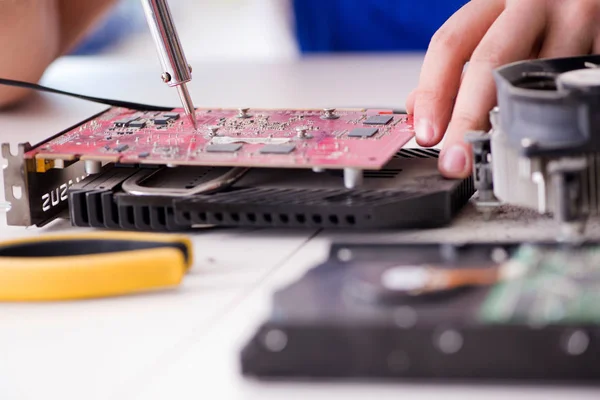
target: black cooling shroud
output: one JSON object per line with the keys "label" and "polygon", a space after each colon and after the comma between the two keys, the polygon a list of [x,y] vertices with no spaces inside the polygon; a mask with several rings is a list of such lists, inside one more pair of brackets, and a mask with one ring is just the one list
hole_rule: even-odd
{"label": "black cooling shroud", "polygon": [[[449,223],[474,193],[472,178],[461,180],[444,179],[437,170],[438,149],[402,149],[381,171],[365,171],[363,184],[359,189],[348,190],[343,187],[343,179],[340,171],[314,172],[310,170],[268,169],[253,169],[227,190],[211,194],[180,197],[167,195],[135,195],[124,193],[121,184],[141,169],[114,166],[71,187],[69,191],[69,211],[73,226],[146,231],[181,231],[204,225],[240,227],[340,228],[373,229],[400,228],[404,229],[440,227]],[[199,167],[147,169],[149,178],[146,184],[153,187],[184,189],[212,178],[226,169]]]}

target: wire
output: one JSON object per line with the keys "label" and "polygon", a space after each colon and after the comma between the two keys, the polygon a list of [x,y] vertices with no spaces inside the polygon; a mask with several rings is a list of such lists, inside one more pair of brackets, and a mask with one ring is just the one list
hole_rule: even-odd
{"label": "wire", "polygon": [[[22,81],[0,78],[0,85],[3,85],[28,89],[44,92],[63,95],[94,102],[116,107],[121,107],[141,111],[171,111],[174,107],[166,107],[118,100],[101,98],[84,95],[47,87],[42,85]],[[398,114],[406,114],[406,110],[402,109],[393,109],[391,113]],[[371,107],[369,108],[382,109],[386,109],[390,107]],[[353,107],[356,108],[365,108],[363,107]],[[343,107],[346,108],[353,108],[351,107]]]}
{"label": "wire", "polygon": [[76,98],[112,106],[146,111],[169,111],[173,109],[172,107],[164,107],[153,105],[123,101],[111,99],[107,99],[83,95],[51,88],[37,84],[9,79],[0,78],[0,85],[3,85],[28,89],[56,94],[64,95]]}

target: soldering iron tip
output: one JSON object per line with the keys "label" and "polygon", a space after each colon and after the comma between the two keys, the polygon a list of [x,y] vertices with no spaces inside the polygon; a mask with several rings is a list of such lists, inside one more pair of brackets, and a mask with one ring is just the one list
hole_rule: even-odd
{"label": "soldering iron tip", "polygon": [[193,127],[195,131],[196,130],[198,129],[197,124],[196,115],[195,117],[195,112],[193,109],[190,114],[188,116]]}
{"label": "soldering iron tip", "polygon": [[197,129],[197,123],[195,113],[195,109],[188,90],[186,84],[178,85],[177,89],[184,108],[185,112],[188,116],[191,122],[191,123],[195,130]]}

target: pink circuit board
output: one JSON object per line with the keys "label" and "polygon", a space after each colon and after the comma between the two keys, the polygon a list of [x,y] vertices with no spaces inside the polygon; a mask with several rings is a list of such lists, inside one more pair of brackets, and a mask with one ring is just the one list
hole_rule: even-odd
{"label": "pink circuit board", "polygon": [[199,165],[222,166],[341,169],[339,168],[380,169],[414,136],[412,117],[393,113],[388,110],[341,109],[335,110],[219,109],[197,109],[198,130],[194,129],[181,108],[166,112],[142,112],[120,108],[112,108],[80,126],[41,144],[27,153],[26,157],[41,160],[72,160],[79,159],[138,164]]}

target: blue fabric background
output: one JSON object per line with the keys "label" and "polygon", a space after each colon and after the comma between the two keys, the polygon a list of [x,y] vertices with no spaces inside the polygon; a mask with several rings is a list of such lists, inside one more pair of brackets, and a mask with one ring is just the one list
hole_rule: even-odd
{"label": "blue fabric background", "polygon": [[124,38],[129,35],[140,31],[147,28],[146,23],[139,0],[120,0],[115,8],[86,39],[71,53],[74,55],[91,55],[99,53],[111,46],[117,44]]}
{"label": "blue fabric background", "polygon": [[[326,52],[397,51],[420,51],[426,49],[433,34],[451,15],[469,1],[467,0],[291,0],[293,7],[296,36],[300,50],[304,53]],[[146,28],[139,0],[120,0],[115,10],[101,25],[74,53],[80,55],[97,53],[116,43],[129,34]]]}
{"label": "blue fabric background", "polygon": [[451,15],[469,1],[466,0],[300,0],[293,0],[296,35],[302,53],[326,52],[397,51],[418,51],[426,49],[433,34]]}

